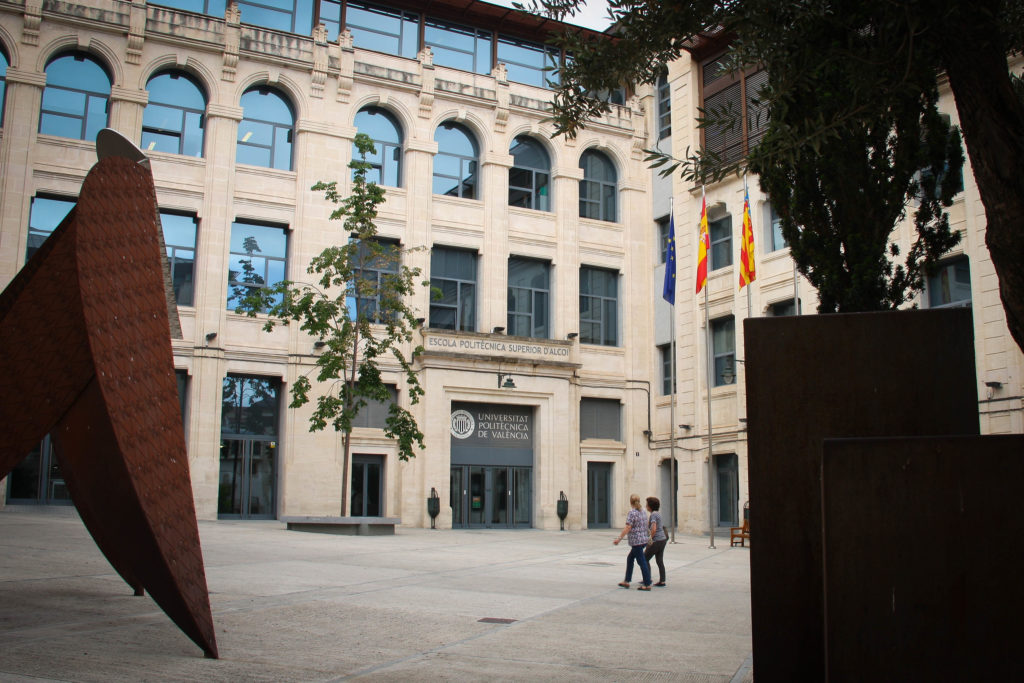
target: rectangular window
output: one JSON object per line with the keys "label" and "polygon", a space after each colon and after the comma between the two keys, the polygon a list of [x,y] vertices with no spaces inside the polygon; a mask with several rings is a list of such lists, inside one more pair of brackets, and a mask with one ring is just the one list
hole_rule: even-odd
{"label": "rectangular window", "polygon": [[766,204],[766,208],[765,213],[767,218],[766,225],[766,237],[769,251],[774,251],[782,249],[788,246],[782,234],[781,219],[775,209],[771,204]]}
{"label": "rectangular window", "polygon": [[353,427],[384,429],[389,415],[391,405],[398,402],[397,386],[389,383],[386,387],[390,398],[386,402],[368,400],[366,405],[357,413],[352,423]]}
{"label": "rectangular window", "polygon": [[667,262],[669,231],[669,216],[665,216],[656,220],[656,224],[658,233],[658,239],[660,260],[659,262],[663,264]]}
{"label": "rectangular window", "polygon": [[241,22],[269,29],[309,36],[312,29],[313,0],[237,0],[237,4],[241,13]]}
{"label": "rectangular window", "polygon": [[514,256],[509,258],[508,265],[507,330],[508,335],[542,338],[549,338],[550,263],[543,261]]}
{"label": "rectangular window", "polygon": [[734,316],[719,318],[711,321],[712,329],[714,368],[714,387],[734,384],[736,380],[735,341]]}
{"label": "rectangular window", "polygon": [[78,199],[70,198],[49,197],[40,195],[32,198],[30,213],[26,254],[26,261],[35,253],[46,239],[59,225],[75,205]]}
{"label": "rectangular window", "polygon": [[397,275],[400,267],[401,247],[397,240],[378,238],[373,241],[380,246],[379,250],[369,248],[366,244],[360,244],[356,269],[358,280],[358,292],[354,291],[347,299],[350,315],[379,322],[384,312],[381,293],[387,288],[387,278]]}
{"label": "rectangular window", "polygon": [[176,302],[180,306],[193,306],[195,254],[198,219],[195,214],[189,214],[160,210],[160,217],[167,256],[170,268]]}
{"label": "rectangular window", "polygon": [[288,229],[284,226],[265,225],[237,221],[232,224],[229,261],[227,307],[234,311],[238,304],[249,292],[252,288],[270,288],[286,278],[287,266]]}
{"label": "rectangular window", "polygon": [[605,439],[617,441],[621,441],[621,419],[622,407],[620,402],[616,399],[588,398],[581,398],[580,407],[580,439]]}
{"label": "rectangular window", "polygon": [[[353,2],[349,1],[345,9],[345,25],[353,37],[353,45],[358,48],[375,51],[415,60],[419,50],[419,33],[420,15],[414,12],[399,10],[363,2]],[[320,20],[328,30],[328,40],[333,41],[337,40],[341,25],[341,3],[335,0],[320,0]]]}
{"label": "rectangular window", "polygon": [[471,251],[436,246],[432,249],[430,278],[431,288],[436,289],[431,298],[429,326],[433,328],[466,331],[475,331],[475,323],[477,254]]}
{"label": "rectangular window", "polygon": [[223,19],[228,0],[161,0],[152,4],[218,17],[217,18]]}
{"label": "rectangular window", "polygon": [[767,83],[767,70],[735,72],[726,71],[726,55],[722,55],[702,65],[702,117],[717,120],[703,128],[704,148],[706,152],[716,154],[722,163],[734,162],[744,157],[763,135],[767,127],[767,105],[761,101],[761,90]]}
{"label": "rectangular window", "polygon": [[657,347],[659,355],[661,372],[661,395],[669,395],[673,394],[671,344],[664,344]]}
{"label": "rectangular window", "polygon": [[659,139],[667,137],[671,135],[671,90],[666,75],[662,73],[657,82],[658,117],[659,135]]}
{"label": "rectangular window", "polygon": [[558,85],[558,50],[551,47],[506,36],[499,36],[497,44],[497,62],[506,64],[508,71],[508,80],[544,88],[550,87],[549,82]]}
{"label": "rectangular window", "polygon": [[188,424],[187,415],[189,380],[188,372],[186,370],[176,369],[175,374],[177,385],[180,411],[183,421],[183,426],[187,429]]}
{"label": "rectangular window", "polygon": [[278,431],[278,399],[281,381],[276,378],[228,374],[225,378],[222,389],[222,435],[253,435],[276,436]]}
{"label": "rectangular window", "polygon": [[969,260],[965,255],[942,263],[936,273],[928,277],[927,284],[929,307],[934,308],[962,306],[971,306],[971,286]]}
{"label": "rectangular window", "polygon": [[434,64],[481,74],[490,74],[492,67],[491,58],[492,32],[459,25],[428,17],[425,21],[424,36],[424,45],[431,48],[434,55]]}
{"label": "rectangular window", "polygon": [[617,312],[618,308],[617,289],[619,275],[616,271],[586,266],[580,268],[580,343],[617,346]]}
{"label": "rectangular window", "polygon": [[776,302],[769,305],[768,310],[768,314],[773,317],[790,316],[799,314],[798,313],[793,299],[787,299],[787,300]]}
{"label": "rectangular window", "polygon": [[709,222],[709,231],[711,251],[710,258],[710,269],[715,270],[732,265],[732,245],[731,216],[727,215],[719,219]]}

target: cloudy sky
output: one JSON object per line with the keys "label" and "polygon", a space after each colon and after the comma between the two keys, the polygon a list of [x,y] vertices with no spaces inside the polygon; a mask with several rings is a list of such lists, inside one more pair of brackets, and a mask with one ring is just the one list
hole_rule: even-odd
{"label": "cloudy sky", "polygon": [[[568,20],[568,22],[593,29],[603,31],[609,26],[609,21],[607,17],[607,4],[605,0],[588,0],[584,10]],[[486,0],[494,4],[509,7],[513,7],[513,0]]]}

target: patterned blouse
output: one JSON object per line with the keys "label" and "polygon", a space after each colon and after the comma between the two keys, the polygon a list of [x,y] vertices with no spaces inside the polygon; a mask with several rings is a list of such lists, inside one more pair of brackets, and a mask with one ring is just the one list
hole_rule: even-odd
{"label": "patterned blouse", "polygon": [[628,535],[628,541],[630,546],[646,545],[650,538],[646,512],[633,508],[627,515],[626,523],[631,527]]}

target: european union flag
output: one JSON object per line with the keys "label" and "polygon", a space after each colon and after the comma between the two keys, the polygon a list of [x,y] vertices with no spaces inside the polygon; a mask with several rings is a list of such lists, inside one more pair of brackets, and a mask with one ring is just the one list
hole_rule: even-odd
{"label": "european union flag", "polygon": [[674,234],[674,216],[670,216],[665,269],[665,276],[663,290],[663,298],[672,305],[674,306],[675,302],[676,280],[676,248]]}

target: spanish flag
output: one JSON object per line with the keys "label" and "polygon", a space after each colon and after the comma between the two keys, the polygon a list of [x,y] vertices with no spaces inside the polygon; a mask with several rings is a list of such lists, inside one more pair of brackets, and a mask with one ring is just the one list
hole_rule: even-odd
{"label": "spanish flag", "polygon": [[756,271],[755,267],[753,234],[748,192],[745,186],[745,193],[743,215],[742,237],[740,257],[740,278],[739,285],[740,291],[745,286],[756,280]]}
{"label": "spanish flag", "polygon": [[696,289],[696,293],[700,293],[707,281],[708,263],[708,253],[710,246],[710,242],[708,222],[706,210],[706,199],[703,194],[702,189],[702,207],[700,221]]}

